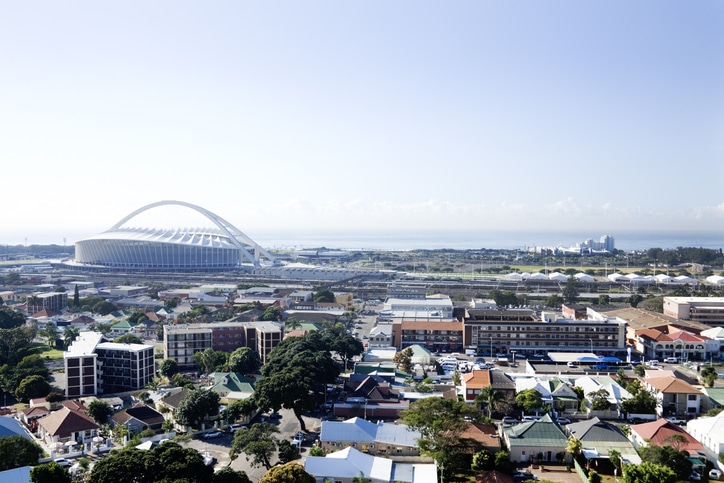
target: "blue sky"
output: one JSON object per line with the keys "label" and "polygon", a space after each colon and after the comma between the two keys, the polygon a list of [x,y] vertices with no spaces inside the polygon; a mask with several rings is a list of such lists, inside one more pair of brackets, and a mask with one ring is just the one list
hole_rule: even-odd
{"label": "blue sky", "polygon": [[[249,234],[347,231],[592,230],[591,236],[626,230],[724,231],[724,3],[717,1],[418,1],[230,1],[20,2],[0,0],[0,154],[2,174],[0,243],[69,243],[106,229],[137,208],[159,200],[179,199],[209,209]],[[158,209],[135,221],[155,226],[197,225],[205,221],[186,211],[170,214]]]}

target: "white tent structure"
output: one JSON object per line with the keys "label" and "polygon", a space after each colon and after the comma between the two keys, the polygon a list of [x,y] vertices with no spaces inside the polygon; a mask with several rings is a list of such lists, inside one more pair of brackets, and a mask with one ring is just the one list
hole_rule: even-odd
{"label": "white tent structure", "polygon": [[595,281],[594,277],[582,272],[580,272],[574,275],[574,276],[578,281],[587,283]]}
{"label": "white tent structure", "polygon": [[706,281],[714,285],[724,285],[724,277],[716,275],[713,275],[706,278]]}
{"label": "white tent structure", "polygon": [[566,275],[559,272],[554,272],[549,275],[549,280],[558,281],[567,281],[569,277],[569,276]]}
{"label": "white tent structure", "polygon": [[519,281],[523,280],[523,276],[521,274],[514,272],[506,275],[506,279],[515,281]]}
{"label": "white tent structure", "polygon": [[528,272],[523,272],[521,275],[524,281],[531,277],[531,274]]}
{"label": "white tent structure", "polygon": [[548,278],[545,274],[538,272],[537,273],[533,273],[529,278],[529,280],[547,280]]}
{"label": "white tent structure", "polygon": [[630,283],[635,284],[648,284],[652,282],[652,280],[647,278],[639,275],[635,273],[631,273],[624,276],[624,278],[628,280]]}
{"label": "white tent structure", "polygon": [[672,281],[672,277],[669,276],[665,274],[659,274],[654,277],[654,281],[657,283],[669,283]]}
{"label": "white tent structure", "polygon": [[674,277],[673,281],[674,283],[678,283],[687,284],[696,283],[696,279],[686,276],[682,275],[680,276]]}
{"label": "white tent structure", "polygon": [[622,274],[618,273],[613,273],[607,276],[607,277],[610,281],[615,282],[620,281],[625,278]]}

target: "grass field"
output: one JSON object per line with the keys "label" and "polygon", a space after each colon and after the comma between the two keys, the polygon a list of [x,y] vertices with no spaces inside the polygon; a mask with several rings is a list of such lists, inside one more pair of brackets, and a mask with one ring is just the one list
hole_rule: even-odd
{"label": "grass field", "polygon": [[40,355],[44,359],[58,360],[63,358],[63,351],[59,349],[52,348],[48,345],[37,343],[33,343],[31,346],[31,353]]}

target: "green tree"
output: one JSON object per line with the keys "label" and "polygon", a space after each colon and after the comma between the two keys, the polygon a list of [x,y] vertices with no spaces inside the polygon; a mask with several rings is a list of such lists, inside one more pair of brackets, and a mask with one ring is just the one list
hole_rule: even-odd
{"label": "green tree", "polygon": [[611,404],[608,399],[609,398],[609,394],[607,390],[602,388],[597,391],[591,392],[588,396],[591,402],[591,409],[598,411],[602,410],[604,411],[609,409]]}
{"label": "green tree", "polygon": [[87,410],[88,415],[100,426],[107,424],[109,416],[111,415],[113,411],[111,407],[107,402],[99,400],[95,400],[90,403]]}
{"label": "green tree", "polygon": [[580,294],[577,285],[577,281],[575,277],[569,277],[565,286],[563,289],[562,294],[564,301],[569,304],[574,303],[577,301]]}
{"label": "green tree", "polygon": [[557,294],[552,294],[544,300],[544,305],[548,307],[555,308],[559,307],[561,306],[563,301],[562,300]]}
{"label": "green tree", "polygon": [[11,329],[23,326],[25,322],[25,320],[22,314],[11,309],[3,306],[0,310],[0,329]]}
{"label": "green tree", "polygon": [[27,377],[22,380],[15,391],[15,395],[19,400],[26,401],[36,398],[43,397],[49,394],[51,387],[49,383],[41,376],[37,375],[33,375]]}
{"label": "green tree", "polygon": [[274,305],[266,308],[264,313],[261,318],[261,320],[266,321],[281,321],[283,318],[284,310],[278,306]]}
{"label": "green tree", "polygon": [[255,399],[260,408],[277,410],[283,407],[293,410],[302,430],[307,430],[301,415],[303,411],[313,409],[315,405],[314,399],[310,397],[320,385],[325,385],[334,381],[339,374],[339,368],[332,358],[329,346],[323,336],[316,331],[303,336],[284,339],[272,350],[262,370],[263,377],[256,385]]}
{"label": "green tree", "polygon": [[624,464],[623,479],[624,483],[675,483],[677,479],[676,473],[668,467],[645,461],[638,465],[632,464]]}
{"label": "green tree", "polygon": [[320,290],[313,295],[313,300],[318,303],[334,303],[336,300],[334,295],[332,291],[326,290]]}
{"label": "green tree", "polygon": [[652,414],[656,412],[656,406],[657,404],[655,395],[651,392],[642,388],[631,398],[624,400],[621,404],[621,409],[628,414]]}
{"label": "green tree", "polygon": [[0,438],[0,471],[3,471],[24,466],[32,466],[37,464],[40,457],[43,453],[42,448],[35,442],[20,436],[7,436]]}
{"label": "green tree", "polygon": [[705,385],[710,388],[714,387],[716,381],[718,376],[716,369],[711,365],[706,365],[700,372],[700,376]]}
{"label": "green tree", "polygon": [[259,481],[259,483],[315,483],[315,478],[304,470],[304,467],[295,462],[290,462],[285,464],[275,466],[267,471],[267,472]]}
{"label": "green tree", "polygon": [[325,336],[328,336],[331,350],[337,353],[343,360],[343,366],[346,370],[349,359],[362,354],[364,351],[364,347],[361,341],[355,337],[349,334],[345,334],[339,335],[330,330],[325,330]]}
{"label": "green tree", "polygon": [[176,412],[176,421],[180,424],[187,426],[196,426],[202,422],[205,418],[218,415],[219,405],[219,395],[212,391],[199,389],[191,391],[179,405]]}
{"label": "green tree", "polygon": [[520,392],[516,395],[516,405],[523,409],[523,412],[530,413],[543,408],[543,399],[540,392],[531,388],[532,389],[527,389]]}
{"label": "green tree", "polygon": [[40,331],[38,335],[46,339],[49,346],[54,346],[56,341],[58,337],[58,333],[56,324],[50,321],[46,323],[44,328]]}
{"label": "green tree", "polygon": [[65,326],[63,333],[63,344],[66,351],[72,343],[78,336],[80,332],[78,328],[70,326]]}
{"label": "green tree", "polygon": [[255,400],[252,396],[244,399],[236,400],[227,406],[227,416],[230,421],[237,421],[243,419],[245,419],[254,413],[258,408]]}
{"label": "green tree", "polygon": [[245,375],[256,373],[261,368],[262,364],[259,354],[255,351],[248,347],[240,347],[233,351],[228,358],[228,368],[230,372],[236,372]]}
{"label": "green tree", "polygon": [[234,437],[229,455],[232,460],[236,459],[241,453],[245,454],[248,461],[255,467],[264,466],[268,471],[272,466],[271,459],[277,448],[278,441],[274,434],[280,432],[275,425],[268,423],[257,423],[246,429],[240,429],[235,432]]}
{"label": "green tree", "polygon": [[143,344],[143,340],[139,337],[131,333],[127,333],[113,339],[115,343],[128,344]]}
{"label": "green tree", "polygon": [[47,463],[41,464],[36,466],[31,469],[30,476],[32,483],[71,483],[71,478],[70,473],[56,462],[52,461]]}
{"label": "green tree", "polygon": [[205,351],[194,353],[192,357],[197,366],[207,375],[218,369],[223,369],[227,362],[227,354],[219,351],[215,351],[208,347]]}
{"label": "green tree", "polygon": [[[666,446],[649,445],[639,448],[639,453],[643,461],[668,467],[676,474],[678,480],[683,481],[687,481],[692,471],[692,464],[687,451],[682,451],[673,446],[666,445]],[[682,445],[681,441],[673,440],[666,443],[675,443],[680,449]]]}
{"label": "green tree", "polygon": [[574,459],[577,458],[581,454],[583,447],[582,441],[574,436],[570,436],[567,443],[566,450],[567,453],[571,454]]}
{"label": "green tree", "polygon": [[175,375],[179,373],[179,369],[178,364],[174,359],[164,359],[161,363],[159,368],[161,375],[170,379]]}
{"label": "green tree", "polygon": [[471,418],[475,419],[480,417],[480,411],[464,402],[456,400],[438,397],[427,397],[413,402],[402,414],[403,421],[412,429],[420,432],[421,437],[418,441],[421,454],[431,457],[449,471],[455,470],[461,462],[456,456],[462,444],[461,435],[470,424],[464,418]]}
{"label": "green tree", "polygon": [[493,454],[487,449],[483,449],[475,453],[473,456],[471,467],[476,472],[492,470],[494,467],[495,463]]}
{"label": "green tree", "polygon": [[486,408],[488,417],[492,419],[492,415],[493,411],[498,411],[505,412],[509,409],[510,404],[506,396],[502,391],[498,391],[491,385],[481,389],[480,393],[475,397],[475,402],[479,408]]}
{"label": "green tree", "polygon": [[645,368],[643,365],[639,364],[640,365],[636,365],[634,369],[634,374],[639,377],[644,377],[645,375]]}
{"label": "green tree", "polygon": [[277,442],[278,454],[278,458],[280,463],[286,463],[294,460],[299,457],[299,450],[288,441],[283,439]]}
{"label": "green tree", "polygon": [[32,327],[25,326],[13,328],[5,329],[0,329],[0,365],[5,364],[14,364],[26,356],[31,346],[31,342],[35,336],[35,331]]}
{"label": "green tree", "polygon": [[118,310],[117,306],[110,302],[103,300],[94,305],[92,309],[93,312],[103,316],[107,315]]}
{"label": "green tree", "polygon": [[495,469],[504,473],[511,473],[512,469],[512,464],[510,460],[510,454],[506,451],[498,451],[495,455],[495,464],[494,462]]}
{"label": "green tree", "polygon": [[247,474],[243,471],[234,471],[230,466],[226,466],[219,470],[215,472],[213,478],[212,483],[252,483]]}
{"label": "green tree", "polygon": [[607,294],[600,294],[598,297],[598,304],[601,305],[609,305],[611,300],[609,295]]}

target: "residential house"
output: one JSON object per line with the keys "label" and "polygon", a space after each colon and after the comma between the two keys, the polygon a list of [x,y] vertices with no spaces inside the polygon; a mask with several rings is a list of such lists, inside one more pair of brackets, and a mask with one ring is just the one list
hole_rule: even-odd
{"label": "residential house", "polygon": [[699,442],[703,447],[704,454],[708,460],[716,464],[724,454],[724,412],[722,412],[713,417],[702,417],[688,421],[686,428],[689,434]]}
{"label": "residential house", "polygon": [[437,483],[437,465],[427,463],[399,463],[390,459],[379,457],[364,453],[352,447],[348,447],[339,451],[330,453],[325,456],[308,456],[305,460],[304,465],[305,471],[313,476],[318,483],[330,480],[336,483],[351,483],[361,477],[365,478],[371,483],[387,483],[391,482],[408,483]]}
{"label": "residential house", "polygon": [[360,380],[356,378],[350,378],[345,382],[343,400],[334,404],[333,412],[336,417],[346,418],[359,417],[373,419],[395,419],[399,417],[401,412],[409,407],[409,402],[401,398],[398,390],[391,387],[390,383],[377,376],[367,376]]}
{"label": "residential house", "polygon": [[476,397],[481,393],[482,389],[491,386],[490,370],[473,370],[473,371],[463,374],[461,383],[462,385],[462,395],[465,402],[469,403],[473,403]]}
{"label": "residential house", "polygon": [[695,387],[683,380],[672,376],[657,377],[653,377],[654,371],[649,371],[644,381],[648,388],[655,391],[657,402],[657,414],[660,416],[678,415],[690,417],[699,416],[701,408],[701,401],[703,394]]}
{"label": "residential house", "polygon": [[99,427],[91,418],[81,411],[72,410],[65,406],[60,409],[49,414],[37,420],[39,437],[48,445],[60,442],[62,443],[72,441],[79,443],[90,443],[97,434]]}
{"label": "residential house", "polygon": [[[628,391],[618,384],[618,382],[609,376],[584,376],[576,379],[575,386],[582,388],[586,399],[586,410],[589,416],[596,416],[605,419],[617,419],[623,417],[623,412],[621,408],[621,403],[625,400],[633,397]],[[596,395],[602,394],[602,391],[605,391],[607,401],[609,405],[608,409],[602,410],[592,410],[592,398]]]}
{"label": "residential house", "polygon": [[392,330],[390,326],[377,325],[371,329],[369,335],[369,342],[370,347],[388,347],[392,346]]}
{"label": "residential house", "polygon": [[565,452],[568,442],[568,438],[559,425],[551,419],[550,415],[546,414],[541,419],[530,422],[524,422],[503,428],[504,444],[508,447],[511,461],[524,463],[531,462],[556,462],[558,453]]}
{"label": "residential house", "polygon": [[[692,431],[691,427],[687,425],[688,432],[679,426],[669,422],[665,419],[661,418],[653,421],[630,426],[630,433],[629,438],[636,448],[644,447],[649,445],[674,447],[680,451],[687,451],[696,471],[702,474],[706,464],[703,458],[708,453],[701,441],[711,441],[710,436],[718,433],[710,433],[715,418],[703,418],[690,421],[689,424],[696,422],[697,429],[704,429],[704,432]],[[719,426],[719,432],[724,426]]]}
{"label": "residential house", "polygon": [[0,416],[0,438],[11,436],[21,436],[27,439],[33,439],[32,437],[19,421],[13,417],[8,415]]}
{"label": "residential house", "polygon": [[618,451],[624,463],[640,464],[641,460],[633,444],[618,427],[597,417],[570,424],[566,426],[566,432],[582,442],[582,454],[589,466],[607,474],[614,473],[609,456],[611,451]]}
{"label": "residential house", "polygon": [[255,381],[245,377],[238,373],[230,372],[226,373],[214,373],[210,376],[214,382],[208,389],[219,394],[221,405],[228,405],[235,401],[246,399],[253,396],[255,391],[254,386]]}
{"label": "residential house", "polygon": [[135,435],[147,429],[152,429],[157,433],[161,432],[164,420],[164,416],[153,408],[142,403],[138,403],[132,407],[118,412],[112,415],[111,419],[116,426],[124,426],[130,433]]}
{"label": "residential house", "polygon": [[355,417],[344,421],[323,421],[319,437],[321,448],[328,452],[335,451],[349,446],[372,455],[386,456],[391,458],[400,457],[418,457],[420,454],[417,440],[421,438],[420,433],[402,424],[386,423],[381,421],[374,423],[359,417]]}

